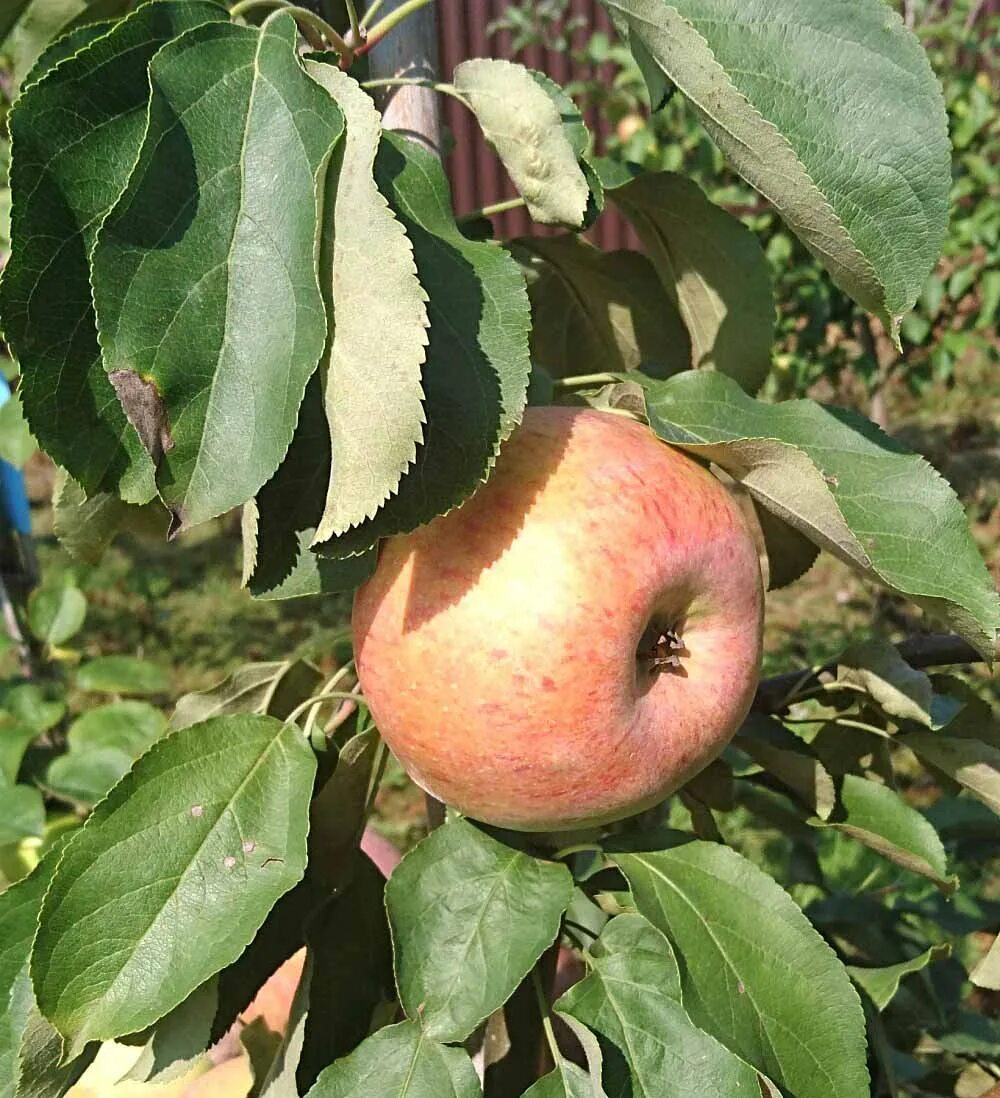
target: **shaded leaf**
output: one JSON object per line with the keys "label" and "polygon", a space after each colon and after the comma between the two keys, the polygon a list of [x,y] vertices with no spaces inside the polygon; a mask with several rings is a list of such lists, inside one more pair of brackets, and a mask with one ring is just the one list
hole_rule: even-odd
{"label": "shaded leaf", "polygon": [[158,1021],[144,1046],[125,1077],[130,1080],[165,1084],[184,1074],[192,1064],[211,1044],[212,1024],[218,1009],[218,980],[214,977],[197,988],[176,1008]]}
{"label": "shaded leaf", "polygon": [[127,421],[102,364],[91,292],[89,258],[100,224],[124,187],[142,141],[149,95],[147,64],[164,43],[198,24],[227,18],[220,6],[198,0],[146,4],[57,66],[52,66],[20,96],[9,120],[12,143],[12,253],[0,282],[0,307],[5,335],[21,367],[20,394],[28,424],[44,449],[90,493],[106,491],[132,502],[146,502],[153,494],[152,465]]}
{"label": "shaded leaf", "polygon": [[529,285],[533,322],[531,337],[531,357],[557,377],[644,368],[654,376],[666,376],[689,367],[691,361],[690,340],[681,319],[646,256],[627,250],[603,252],[575,234],[550,237],[522,237],[513,242],[514,255],[534,262],[539,274]]}
{"label": "shaded leaf", "polygon": [[479,1098],[482,1092],[474,1067],[466,1052],[459,1048],[449,1048],[434,1040],[413,1020],[382,1028],[367,1039],[350,1055],[326,1068],[308,1093],[308,1098],[369,1098],[376,1093],[382,1098]]}
{"label": "shaded leaf", "polygon": [[674,172],[644,173],[610,192],[611,198],[635,227],[666,292],[678,310],[690,337],[692,367],[718,370],[734,378],[749,393],[760,389],[770,370],[775,314],[769,264],[754,234],[738,220],[711,202],[695,182]]}
{"label": "shaded leaf", "polygon": [[462,503],[488,475],[502,441],[508,437],[522,416],[530,368],[527,337],[531,315],[523,277],[515,261],[495,244],[466,240],[455,225],[446,179],[439,159],[416,143],[385,132],[376,161],[376,180],[411,240],[421,284],[428,294],[429,342],[423,375],[427,422],[424,443],[418,448],[416,461],[400,481],[399,490],[373,518],[328,543],[330,554],[343,557],[372,547],[379,538],[407,531]]}
{"label": "shaded leaf", "polygon": [[[791,898],[770,878],[733,851],[718,844],[697,841],[665,850],[611,855],[628,877],[637,909],[671,940],[680,964],[683,1004],[691,1020],[797,1098],[869,1098],[862,1006],[842,965]],[[817,985],[824,989],[821,998],[815,995]]]}
{"label": "shaded leaf", "polygon": [[821,819],[828,819],[836,804],[836,788],[829,772],[804,743],[773,718],[759,714],[751,714],[741,727],[736,745],[795,794],[798,799]]}
{"label": "shaded leaf", "polygon": [[519,192],[525,199],[529,213],[536,222],[580,227],[583,223],[590,195],[590,188],[565,131],[559,110],[547,92],[523,65],[499,59],[477,58],[461,62],[454,70],[453,83],[474,112],[486,138],[496,150]]}
{"label": "shaded leaf", "polygon": [[79,689],[103,693],[133,695],[149,695],[165,693],[169,688],[169,678],[164,668],[145,660],[128,656],[107,656],[95,658],[81,665],[76,676],[76,684]]}
{"label": "shaded leaf", "polygon": [[523,1094],[523,1098],[599,1098],[604,1098],[603,1092],[588,1071],[581,1068],[571,1061],[563,1060],[556,1069],[541,1078]]}
{"label": "shaded leaf", "polygon": [[933,729],[941,728],[954,718],[962,706],[961,702],[949,696],[936,694],[926,673],[907,664],[893,645],[875,638],[852,646],[837,659],[837,679],[864,688],[890,717],[915,721]]}
{"label": "shaded leaf", "polygon": [[976,986],[993,990],[1000,990],[1000,937],[994,939],[989,951],[979,962],[970,974],[970,979]]}
{"label": "shaded leaf", "polygon": [[951,948],[947,943],[932,947],[910,960],[881,968],[865,968],[848,965],[847,970],[856,984],[863,989],[879,1011],[883,1011],[890,1003],[898,990],[901,980],[908,975],[922,970],[935,961],[950,956]]}
{"label": "shaded leaf", "polygon": [[158,491],[174,515],[176,528],[187,528],[246,502],[275,472],[289,446],[307,381],[317,365],[326,337],[325,312],[314,266],[318,191],[331,149],[343,132],[343,119],[333,100],[303,72],[296,55],[297,31],[294,18],[279,11],[259,30],[227,23],[207,23],[164,47],[150,63],[149,124],[128,186],[104,222],[93,255],[93,286],[105,367],[125,410],[155,465]]}
{"label": "shaded leaf", "polygon": [[930,879],[945,892],[952,892],[957,886],[957,878],[947,878],[947,857],[939,836],[928,820],[919,812],[904,802],[895,790],[849,773],[843,779],[840,798],[844,813],[844,819],[831,819],[816,825],[833,828],[855,839],[901,867]]}
{"label": "shaded leaf", "polygon": [[42,794],[35,786],[23,784],[0,785],[0,846],[17,843],[26,838],[40,837],[44,834],[45,818],[45,808]]}
{"label": "shaded leaf", "polygon": [[28,602],[28,623],[34,637],[43,644],[58,646],[64,644],[82,628],[86,616],[87,604],[86,596],[76,587],[66,584],[41,587],[32,592]]}
{"label": "shaded leaf", "polygon": [[406,855],[391,875],[385,895],[392,928],[396,975],[402,1006],[428,1037],[449,1041],[463,1040],[486,1017],[505,1002],[558,933],[560,919],[572,897],[573,882],[565,865],[541,861],[504,845],[462,819],[438,828]]}
{"label": "shaded leaf", "polygon": [[921,46],[896,13],[880,0],[863,0],[833,9],[822,0],[781,0],[762,9],[733,0],[602,0],[647,76],[654,75],[651,97],[662,92],[662,77],[674,83],[734,167],[775,206],[792,229],[828,269],[839,286],[895,333],[902,315],[912,307],[939,254],[946,229],[950,178],[947,127],[941,91]]}
{"label": "shaded leaf", "polygon": [[141,506],[125,503],[109,492],[97,492],[88,498],[79,484],[68,475],[65,470],[59,469],[57,473],[52,502],[54,531],[62,546],[73,556],[90,564],[97,564],[117,534],[126,531],[163,539],[167,535],[169,514],[157,499]]}
{"label": "shaded leaf", "polygon": [[969,531],[962,507],[950,486],[923,458],[909,452],[858,415],[803,399],[770,405],[750,399],[734,382],[720,373],[690,372],[658,383],[631,374],[645,386],[645,404],[652,428],[659,437],[716,463],[744,485],[754,499],[849,565],[907,597],[947,623],[990,659],[1000,623],[1000,600]]}
{"label": "shaded leaf", "polygon": [[5,713],[0,713],[0,787],[4,786],[4,778],[7,784],[13,784],[16,780],[23,756],[27,748],[40,733],[36,728],[17,720]]}
{"label": "shaded leaf", "polygon": [[239,957],[275,902],[303,875],[308,804],[316,762],[297,728],[263,716],[219,717],[176,733],[156,743],[91,815],[66,852],[45,900],[31,964],[40,1008],[77,1053],[89,1040],[110,1038],[139,1031],[167,1013],[210,976]]}
{"label": "shaded leaf", "polygon": [[789,585],[805,575],[816,561],[820,548],[795,528],[778,517],[765,507],[754,504],[753,508],[760,528],[767,560],[767,590],[777,590]]}
{"label": "shaded leaf", "polygon": [[[32,999],[32,1004],[26,1016],[19,1054],[18,1077],[15,1098],[61,1098],[82,1075],[97,1054],[97,1043],[89,1045],[76,1056],[66,1057],[63,1040],[48,1020],[40,1012]],[[30,982],[26,979],[25,984],[30,992]]]}
{"label": "shaded leaf", "polygon": [[314,538],[319,543],[374,515],[381,504],[394,492],[423,438],[421,367],[426,355],[428,321],[425,294],[419,282],[411,244],[374,180],[373,170],[381,133],[381,120],[371,98],[354,79],[333,65],[306,62],[307,73],[330,93],[344,114],[347,134],[334,153],[326,181],[319,274],[326,302],[330,336],[320,367],[332,458],[323,513]]}
{"label": "shaded leaf", "polygon": [[171,729],[183,728],[212,717],[238,713],[257,713],[283,719],[299,704],[315,694],[323,678],[319,670],[306,660],[291,660],[245,664],[238,668],[219,684],[204,691],[189,693],[179,699],[170,722]]}
{"label": "shaded leaf", "polygon": [[62,720],[66,709],[65,702],[60,698],[49,698],[40,686],[34,683],[29,682],[16,685],[4,691],[0,700],[3,709],[17,721],[34,729],[39,733],[47,731],[55,726]]}
{"label": "shaded leaf", "polygon": [[315,374],[307,386],[293,440],[278,471],[243,510],[244,580],[254,598],[269,600],[345,592],[362,583],[374,569],[376,560],[373,552],[338,560],[327,557],[322,548],[311,548],[324,510],[327,485],[331,472],[330,429],[326,419],[319,376]]}
{"label": "shaded leaf", "polygon": [[558,1000],[556,1010],[573,1016],[612,1043],[627,1065],[627,1073],[605,1054],[605,1084],[612,1093],[630,1093],[639,1098],[714,1098],[718,1095],[758,1094],[757,1072],[692,1022],[680,1002],[680,975],[670,943],[642,915],[626,914],[609,921],[593,949],[594,959],[587,976]]}
{"label": "shaded leaf", "polygon": [[960,784],[996,813],[1000,815],[1000,748],[971,737],[950,735],[946,732],[916,732],[898,737],[898,742],[913,751],[921,761],[932,766]]}

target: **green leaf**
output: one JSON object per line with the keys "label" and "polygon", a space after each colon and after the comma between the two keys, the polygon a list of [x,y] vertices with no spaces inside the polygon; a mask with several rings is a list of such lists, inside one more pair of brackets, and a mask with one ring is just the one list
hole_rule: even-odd
{"label": "green leaf", "polygon": [[551,237],[522,237],[512,243],[516,256],[528,258],[538,270],[538,277],[528,285],[533,317],[531,337],[531,356],[557,377],[645,368],[656,376],[668,376],[691,366],[690,340],[685,327],[647,257],[638,252],[626,250],[603,252],[574,233]]}
{"label": "green leaf", "polygon": [[848,835],[901,867],[930,879],[944,892],[951,893],[957,886],[957,878],[947,878],[947,858],[941,839],[926,817],[906,803],[894,790],[856,775],[844,775],[840,798],[845,817],[841,820],[832,819],[816,825],[834,829]]}
{"label": "green leaf", "polygon": [[381,1029],[367,1039],[349,1056],[329,1066],[309,1091],[307,1098],[369,1098],[376,1093],[381,1098],[480,1098],[482,1091],[472,1062],[463,1049],[446,1047],[433,1039],[415,1021],[407,1021]]}
{"label": "green leaf", "polygon": [[351,1052],[370,1032],[373,1015],[380,1004],[394,1000],[391,938],[384,903],[384,879],[367,857],[358,857],[352,881],[310,922],[308,942],[312,968],[309,1010],[304,1029],[303,1042],[297,1073],[299,1091],[303,1093],[314,1083],[321,1070],[332,1061]]}
{"label": "green leaf", "polygon": [[691,1021],[680,1002],[680,975],[670,943],[643,916],[628,913],[610,921],[593,949],[594,959],[586,978],[562,996],[555,1010],[572,1016],[611,1042],[627,1064],[627,1073],[605,1053],[605,1086],[620,1094],[631,1079],[630,1093],[639,1098],[714,1098],[718,1095],[759,1094],[756,1071]]}
{"label": "green leaf", "polygon": [[955,698],[935,693],[928,675],[906,663],[893,645],[875,638],[852,646],[837,659],[837,680],[864,688],[889,717],[917,722],[931,729],[938,729],[949,723],[962,707],[962,703]]}
{"label": "green leaf", "polygon": [[15,781],[26,749],[39,734],[39,730],[31,725],[15,719],[6,713],[0,713],[0,788],[6,782],[12,785]]}
{"label": "green leaf", "polygon": [[429,342],[423,376],[427,422],[424,443],[418,448],[416,461],[400,481],[399,490],[373,518],[327,544],[332,555],[345,556],[370,548],[379,538],[408,531],[465,501],[488,476],[500,446],[522,418],[530,369],[528,338],[530,311],[523,277],[514,259],[493,243],[466,240],[455,225],[444,171],[438,158],[417,144],[385,132],[376,161],[376,180],[411,240],[421,284],[428,294]]}
{"label": "green leaf", "polygon": [[697,841],[662,851],[611,855],[628,877],[637,909],[670,939],[680,963],[684,1007],[693,1021],[796,1098],[869,1098],[864,1032],[865,1024],[860,1002],[841,963],[788,895],[770,878],[733,851],[718,844]]}
{"label": "green leaf", "polygon": [[45,808],[41,792],[35,786],[23,784],[0,785],[0,847],[10,844],[15,844],[26,838],[43,836],[45,819]]}
{"label": "green leaf", "polygon": [[375,182],[373,171],[381,133],[381,121],[371,98],[354,79],[333,65],[306,61],[306,72],[332,95],[346,119],[346,137],[335,152],[326,180],[320,265],[330,333],[320,370],[332,455],[324,509],[314,539],[323,542],[372,516],[398,486],[423,437],[421,369],[426,353],[428,320],[425,294],[419,282],[411,244]]}
{"label": "green leaf", "polygon": [[19,469],[23,467],[26,462],[37,450],[37,443],[25,419],[19,394],[15,391],[0,409],[0,458]]}
{"label": "green leaf", "polygon": [[166,719],[160,711],[148,703],[139,701],[119,701],[90,709],[74,721],[66,734],[70,752],[107,748],[115,748],[135,759],[160,738],[166,729]]}
{"label": "green leaf", "polygon": [[95,26],[106,29],[103,21],[123,14],[128,6],[128,0],[32,0],[4,43],[4,53],[9,60],[13,80],[12,93],[37,80],[54,62],[51,55],[69,56],[89,40],[88,32]]}
{"label": "green leaf", "polygon": [[990,660],[1000,624],[1000,600],[968,529],[964,511],[950,486],[924,459],[909,452],[858,415],[803,399],[770,406],[746,396],[732,380],[718,373],[691,372],[660,382],[644,381],[646,409],[654,432],[663,439],[717,464],[746,487],[755,500],[855,569],[910,598],[930,613],[943,619]]}
{"label": "green leaf", "polygon": [[176,1008],[159,1021],[125,1078],[141,1082],[152,1082],[159,1085],[170,1082],[184,1074],[191,1065],[211,1044],[212,1025],[218,1008],[218,979],[214,977],[197,988]]}
{"label": "green leaf", "polygon": [[220,717],[177,732],[155,744],[91,815],[66,852],[46,897],[32,957],[32,975],[40,1008],[77,1053],[89,1041],[137,1032],[163,1016],[208,978],[238,958],[277,900],[299,880],[304,872],[308,803],[316,766],[312,752],[296,727],[261,716]]}
{"label": "green leaf", "polygon": [[3,709],[17,721],[34,729],[38,734],[54,728],[62,719],[66,709],[64,700],[48,698],[42,688],[34,683],[21,683],[4,691],[0,700]]}
{"label": "green leaf", "polygon": [[390,877],[385,896],[392,929],[397,983],[403,1008],[427,1036],[446,1041],[462,1041],[479,1023],[506,1001],[558,933],[561,916],[572,898],[573,882],[565,865],[543,862],[502,844],[462,819],[438,828],[407,854]]}
{"label": "green leaf", "polygon": [[323,677],[316,667],[304,660],[291,660],[247,664],[237,669],[218,685],[205,691],[189,693],[179,699],[170,722],[171,729],[181,729],[212,717],[238,713],[257,713],[285,719],[297,705],[316,693]]}
{"label": "green leaf", "polygon": [[572,227],[582,227],[590,195],[590,187],[563,126],[559,109],[525,66],[500,59],[477,58],[461,62],[454,70],[453,83],[473,111],[487,140],[495,149],[518,190],[525,199],[530,217],[543,224],[560,224]]}
{"label": "green leaf", "polygon": [[203,22],[227,18],[222,7],[198,0],[149,3],[63,62],[52,67],[19,98],[9,120],[12,143],[12,253],[0,283],[0,307],[5,333],[22,371],[20,393],[26,418],[41,446],[91,494],[106,491],[132,502],[146,502],[153,494],[152,465],[126,419],[102,365],[91,292],[89,258],[101,222],[123,189],[141,144],[149,95],[147,64],[164,42]]}
{"label": "green leaf", "polygon": [[1000,816],[1000,747],[969,736],[952,736],[947,732],[917,732],[898,737],[897,742],[913,751],[921,761],[932,766],[963,786]]}
{"label": "green leaf", "polygon": [[734,0],[601,0],[644,69],[665,76],[677,86],[709,134],[740,173],[777,208],[786,222],[853,299],[880,317],[895,337],[900,317],[912,307],[939,254],[947,226],[950,159],[943,97],[923,49],[895,12],[881,0],[858,0],[849,6],[832,8],[821,0],[781,0],[763,7]]}
{"label": "green leaf", "polygon": [[[11,1098],[17,1079],[17,1064],[22,1033],[31,1004],[30,982],[27,978],[27,966],[43,898],[59,860],[61,844],[49,851],[27,876],[0,893],[0,1002],[6,1005],[0,1013],[0,1097]],[[28,1002],[22,996],[15,1000],[12,995],[15,985],[21,975],[25,978]]]}
{"label": "green leaf", "polygon": [[77,633],[83,626],[87,609],[87,599],[77,587],[65,584],[40,587],[33,592],[28,602],[28,623],[34,637],[43,644],[54,646],[62,645]]}
{"label": "green leaf", "polygon": [[855,982],[868,996],[880,1012],[886,1008],[894,997],[903,978],[913,973],[921,971],[935,961],[950,956],[951,947],[948,943],[932,947],[910,960],[881,968],[865,968],[847,965],[847,970]]}
{"label": "green leaf", "polygon": [[753,507],[763,539],[767,562],[767,590],[777,590],[789,585],[805,575],[816,561],[820,548],[797,530],[763,507],[754,503]]}
{"label": "green leaf", "polygon": [[599,1098],[606,1098],[601,1090],[595,1090],[595,1082],[591,1075],[571,1061],[563,1060],[556,1069],[541,1078],[524,1093],[522,1098]]}
{"label": "green leaf", "polygon": [[738,220],[711,202],[697,184],[682,175],[665,172],[642,174],[610,192],[612,199],[637,230],[666,293],[680,314],[691,339],[691,366],[718,370],[734,378],[751,394],[759,389],[770,371],[775,315],[769,264],[754,234]]}
{"label": "green leaf", "polygon": [[169,515],[157,499],[141,506],[127,504],[109,492],[96,492],[88,498],[83,489],[64,469],[58,469],[53,494],[53,529],[62,546],[73,556],[89,564],[98,564],[117,533],[125,531],[166,539]]}
{"label": "green leaf", "polygon": [[44,781],[46,788],[59,797],[84,805],[95,805],[130,769],[133,759],[125,752],[112,748],[97,748],[84,753],[72,752],[58,756],[52,760],[47,769]]}
{"label": "green leaf", "polygon": [[247,501],[276,470],[289,446],[307,381],[317,365],[326,337],[325,313],[315,265],[318,194],[330,152],[343,132],[343,119],[334,101],[303,72],[296,55],[297,31],[294,18],[279,11],[259,30],[226,23],[207,23],[164,47],[149,65],[151,92],[148,126],[129,185],[104,222],[93,255],[94,297],[105,367],[128,416],[156,467],[156,485],[178,528],[188,528]]}
{"label": "green leaf", "polygon": [[149,695],[160,694],[168,692],[170,681],[165,669],[144,659],[126,656],[107,656],[96,658],[82,665],[77,672],[76,684],[79,689],[103,693],[133,695]]}
{"label": "green leaf", "polygon": [[805,744],[773,718],[760,714],[751,714],[740,729],[736,746],[793,792],[800,801],[821,819],[828,819],[836,804],[836,790],[832,776]]}
{"label": "green leaf", "polygon": [[325,505],[327,484],[331,469],[330,428],[326,419],[319,375],[315,375],[308,383],[291,445],[278,471],[243,510],[244,580],[254,598],[269,600],[347,592],[368,578],[377,563],[373,552],[339,560],[326,557],[323,548],[312,548]]}

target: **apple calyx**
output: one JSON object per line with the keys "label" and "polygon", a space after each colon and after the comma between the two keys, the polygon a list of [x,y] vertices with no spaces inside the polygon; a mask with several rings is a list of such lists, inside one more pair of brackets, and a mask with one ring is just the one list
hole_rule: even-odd
{"label": "apple calyx", "polygon": [[650,673],[660,673],[683,670],[682,657],[690,654],[676,625],[663,628],[651,624],[646,631],[637,653],[637,658],[647,664],[647,668]]}

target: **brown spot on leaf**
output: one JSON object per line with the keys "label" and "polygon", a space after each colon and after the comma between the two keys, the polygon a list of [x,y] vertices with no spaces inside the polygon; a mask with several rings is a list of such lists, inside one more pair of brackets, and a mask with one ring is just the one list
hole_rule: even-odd
{"label": "brown spot on leaf", "polygon": [[190,813],[192,817],[198,818],[202,816],[204,811],[203,805],[198,804],[191,806]]}
{"label": "brown spot on leaf", "polygon": [[236,863],[236,859],[233,855],[228,855],[223,858],[223,863],[226,868],[232,868]]}
{"label": "brown spot on leaf", "polygon": [[122,369],[110,372],[109,377],[125,413],[154,463],[158,464],[164,454],[173,448],[174,442],[170,430],[165,403],[155,383],[142,377],[133,370]]}

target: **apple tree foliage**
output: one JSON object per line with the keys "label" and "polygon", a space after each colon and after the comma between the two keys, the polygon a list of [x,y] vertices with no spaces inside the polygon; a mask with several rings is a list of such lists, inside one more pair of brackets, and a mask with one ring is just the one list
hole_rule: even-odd
{"label": "apple tree foliage", "polygon": [[[107,1040],[143,1046],[142,1077],[161,1082],[227,1033],[274,967],[305,945],[308,958],[286,1035],[252,1054],[256,1096],[469,1098],[474,1095],[836,1098],[950,1093],[1000,1057],[1000,1030],[970,1008],[969,986],[1000,990],[1000,955],[972,953],[970,934],[997,927],[998,905],[959,887],[1000,830],[1000,736],[993,713],[960,676],[922,668],[993,658],[1000,616],[997,597],[951,487],[926,463],[857,415],[805,399],[772,405],[755,398],[769,370],[775,302],[757,239],[685,177],[602,163],[574,101],[545,74],[490,57],[464,61],[438,90],[464,102],[501,158],[533,220],[558,232],[497,242],[483,218],[455,218],[442,162],[422,145],[384,129],[366,80],[364,54],[399,22],[394,12],[348,40],[306,9],[197,0],[13,2],[0,15],[19,95],[10,114],[10,255],[0,283],[0,318],[21,375],[15,406],[61,470],[55,528],[71,552],[93,558],[122,526],[159,515],[171,535],[242,507],[245,585],[256,599],[348,592],[372,572],[379,542],[457,507],[482,485],[528,402],[587,402],[641,419],[655,435],[727,475],[757,515],[771,586],[793,583],[823,549],[945,626],[944,648],[863,643],[827,667],[768,680],[731,749],[663,807],[638,819],[549,845],[449,816],[383,882],[357,848],[386,757],[348,664],[328,681],[306,664],[250,665],[209,693],[182,698],[168,730],[135,701],[78,728],[50,788],[68,780],[89,816],[0,897],[0,1096],[63,1095]],[[645,79],[654,111],[678,94],[738,172],[769,201],[841,288],[897,337],[948,231],[949,144],[940,89],[916,40],[884,0],[602,0]],[[35,708],[4,725],[4,819],[41,810],[38,788],[17,782],[20,755],[47,718]],[[71,590],[41,593],[30,610],[35,635],[56,646],[78,630],[85,607]],[[635,226],[644,251],[603,253],[581,235],[611,206]],[[126,693],[138,671],[106,661],[80,668],[81,689]],[[925,811],[899,793],[922,765],[945,792]],[[557,948],[586,967],[561,998],[550,992]]]}

